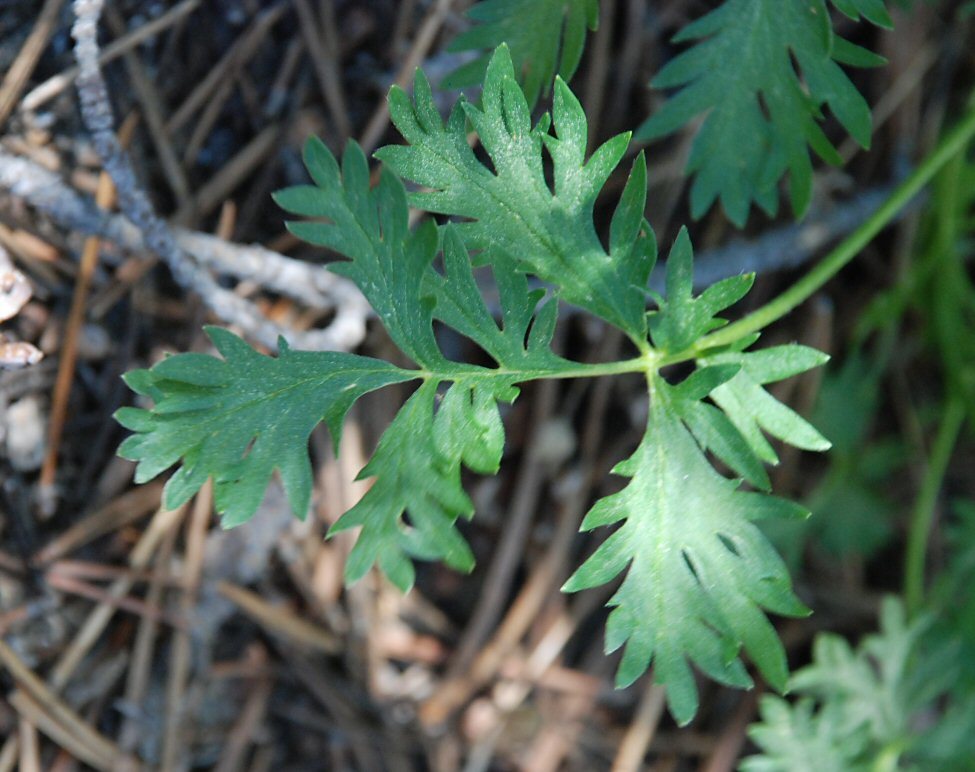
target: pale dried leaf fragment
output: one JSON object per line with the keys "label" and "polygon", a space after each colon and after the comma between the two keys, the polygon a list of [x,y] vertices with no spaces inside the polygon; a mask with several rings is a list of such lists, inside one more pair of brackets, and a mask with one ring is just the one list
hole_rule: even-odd
{"label": "pale dried leaf fragment", "polygon": [[[5,321],[15,316],[23,307],[31,297],[32,291],[28,280],[21,272],[14,269],[4,252],[0,256],[0,322]],[[14,341],[6,341],[0,334],[0,368],[18,368],[38,363],[43,356],[42,352],[29,343]]]}
{"label": "pale dried leaf fragment", "polygon": [[29,282],[21,272],[11,268],[0,266],[0,321],[5,321],[13,317],[20,311],[30,298],[32,293]]}
{"label": "pale dried leaf fragment", "polygon": [[19,341],[4,341],[0,338],[0,368],[15,369],[36,364],[43,358],[43,353],[34,346],[28,343]]}

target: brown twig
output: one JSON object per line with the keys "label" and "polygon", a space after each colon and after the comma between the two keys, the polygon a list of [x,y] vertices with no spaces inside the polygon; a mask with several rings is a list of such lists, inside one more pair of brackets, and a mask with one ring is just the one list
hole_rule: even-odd
{"label": "brown twig", "polygon": [[[172,114],[166,123],[166,130],[170,135],[174,134],[187,124],[200,108],[217,100],[211,98],[215,91],[223,84],[232,84],[234,75],[251,56],[286,10],[285,3],[280,3],[259,13],[247,28],[212,67],[207,74]],[[185,164],[189,152],[184,157]]]}
{"label": "brown twig", "polygon": [[250,141],[178,210],[173,219],[177,223],[187,223],[192,219],[206,216],[219,207],[234,189],[257,168],[266,161],[268,155],[280,145],[281,127],[275,124],[267,127]]}
{"label": "brown twig", "polygon": [[35,563],[42,566],[50,563],[103,535],[129,524],[147,515],[158,508],[162,493],[162,483],[157,480],[147,485],[137,487],[115,499],[106,505],[90,513],[61,533],[39,551],[34,558]]}
{"label": "brown twig", "polygon": [[[156,620],[148,616],[142,616],[137,630],[125,686],[124,703],[129,709],[125,714],[125,719],[119,734],[119,744],[123,751],[130,752],[136,747],[143,730],[138,711],[142,708],[148,689],[154,648],[159,626]],[[178,529],[173,528],[165,535],[156,557],[154,570],[146,596],[146,603],[157,607],[161,606],[169,576],[169,565]]]}
{"label": "brown twig", "polygon": [[20,772],[41,772],[39,743],[36,728],[28,719],[22,716],[19,722],[20,760]]}
{"label": "brown twig", "polygon": [[613,772],[636,772],[643,768],[643,761],[656,733],[665,705],[665,689],[647,678],[639,703],[614,759],[612,768]]}
{"label": "brown twig", "polygon": [[[244,768],[244,761],[248,745],[252,742],[256,730],[264,718],[273,687],[273,681],[266,675],[259,675],[255,681],[239,715],[224,744],[219,761],[214,768],[214,772],[235,772]],[[259,673],[266,667],[268,656],[264,646],[257,646],[251,660],[251,666]]]}
{"label": "brown twig", "polygon": [[[20,706],[27,706],[32,703],[39,707],[46,720],[59,725],[88,749],[94,758],[110,767],[121,755],[119,749],[96,731],[72,709],[48,686],[22,662],[15,652],[4,642],[0,640],[0,663],[8,670],[22,692],[9,697],[9,701],[20,710]],[[29,711],[29,719],[43,728],[37,720],[37,713]],[[27,700],[18,700],[20,696]]]}
{"label": "brown twig", "polygon": [[10,66],[0,86],[0,126],[1,128],[15,108],[41,56],[57,26],[58,18],[64,0],[46,0],[34,26],[14,61]]}
{"label": "brown twig", "polygon": [[271,604],[255,593],[225,581],[220,581],[217,586],[218,592],[238,606],[268,632],[286,638],[291,643],[328,654],[335,654],[343,649],[342,642],[326,629],[300,618],[291,611]]}
{"label": "brown twig", "polygon": [[[88,237],[84,245],[60,352],[58,371],[54,389],[48,426],[47,447],[40,474],[38,499],[44,516],[52,515],[56,506],[55,481],[59,451],[66,417],[77,357],[77,347],[85,314],[86,302],[97,264],[100,244],[98,237]],[[116,195],[111,179],[104,171],[100,174],[95,206],[103,210],[111,209]],[[136,118],[131,116],[125,122],[119,132],[120,143],[125,146],[131,137],[136,125]]]}
{"label": "brown twig", "polygon": [[324,36],[319,34],[320,29],[308,0],[293,0],[293,4],[298,16],[301,33],[325,102],[328,107],[341,146],[352,130],[337,64],[339,51],[330,47]]}
{"label": "brown twig", "polygon": [[617,0],[603,0],[599,9],[599,28],[593,36],[588,55],[589,63],[582,101],[589,124],[589,138],[590,148],[598,139],[601,127],[600,123],[604,114],[604,105],[607,94],[607,81],[609,73],[610,55],[610,46],[614,43],[615,32],[615,20],[617,9]]}
{"label": "brown twig", "polygon": [[[68,647],[62,652],[49,677],[53,689],[60,690],[66,685],[87,653],[97,640],[117,610],[111,602],[101,602],[95,607],[72,639]],[[159,509],[130,553],[128,562],[131,567],[138,570],[146,568],[161,540],[169,530],[177,525],[182,518],[185,508],[171,510]],[[123,576],[111,584],[107,591],[107,597],[111,599],[124,597],[131,590],[134,580]]]}
{"label": "brown twig", "polygon": [[[233,244],[206,233],[176,229],[172,232],[180,247],[198,264],[221,274],[252,280],[264,288],[292,297],[312,308],[333,311],[335,316],[327,328],[306,333],[289,333],[288,337],[299,348],[349,350],[359,344],[365,336],[365,322],[372,314],[370,307],[354,284],[315,264],[292,259],[258,245]],[[29,160],[0,151],[0,188],[45,213],[60,226],[112,241],[128,251],[141,252],[146,248],[144,236],[133,223],[121,215],[107,215],[62,182],[58,176]],[[123,292],[148,270],[150,261],[142,259],[130,269],[119,268],[119,283],[93,298],[90,304],[92,315],[97,318],[113,304],[118,294]],[[225,296],[233,293],[215,285],[214,292]]]}
{"label": "brown twig", "polygon": [[737,768],[737,763],[747,740],[747,728],[754,719],[759,697],[762,691],[761,686],[742,695],[739,704],[721,732],[715,745],[700,768],[702,772],[731,772]]}
{"label": "brown twig", "polygon": [[[172,642],[166,690],[166,717],[163,742],[162,765],[164,769],[176,769],[185,748],[180,749],[180,736],[185,720],[184,693],[190,671],[191,639],[188,631],[177,631]],[[186,544],[182,577],[182,590],[179,607],[182,618],[190,618],[195,608],[202,574],[205,540],[213,508],[212,482],[208,482],[197,495],[193,505],[192,515],[187,523]]]}
{"label": "brown twig", "polygon": [[46,583],[52,588],[59,591],[87,598],[142,617],[150,618],[156,622],[164,622],[177,629],[187,629],[184,621],[169,614],[158,607],[152,605],[145,601],[129,596],[116,597],[97,586],[76,578],[57,573],[50,573],[46,575]]}
{"label": "brown twig", "polygon": [[[178,202],[182,204],[190,200],[191,194],[190,186],[165,127],[163,115],[168,110],[160,94],[137,54],[129,50],[122,57],[132,90],[144,116],[150,139],[158,157],[163,176]],[[126,31],[126,25],[119,12],[110,6],[105,16],[109,27],[116,36],[123,36]],[[124,149],[126,145],[119,131],[119,144]]]}

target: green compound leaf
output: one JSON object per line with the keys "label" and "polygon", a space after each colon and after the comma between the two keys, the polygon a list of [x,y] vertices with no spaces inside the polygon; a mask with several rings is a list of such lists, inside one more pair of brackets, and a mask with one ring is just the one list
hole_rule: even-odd
{"label": "green compound leaf", "polygon": [[[643,218],[646,192],[646,167],[642,155],[637,159],[613,221],[612,245],[609,254],[598,239],[592,216],[595,199],[627,148],[627,133],[611,139],[586,160],[587,124],[581,105],[564,83],[557,80],[552,116],[555,134],[549,134],[547,117],[532,129],[527,102],[517,83],[509,50],[501,45],[492,58],[486,74],[481,109],[461,100],[445,126],[434,104],[430,87],[422,72],[417,72],[413,103],[403,90],[394,87],[389,97],[392,120],[409,145],[384,147],[375,154],[398,174],[432,190],[412,194],[411,203],[424,210],[467,219],[460,227],[467,247],[483,251],[482,262],[511,266],[558,286],[563,300],[588,310],[625,331],[640,346],[646,345],[645,286],[656,255],[655,241]],[[467,142],[467,120],[474,128],[494,168],[479,160]],[[543,145],[553,162],[554,192],[548,188],[543,167]]]}
{"label": "green compound leaf", "polygon": [[375,477],[375,482],[362,499],[333,526],[329,535],[358,527],[362,528],[346,565],[346,581],[355,582],[376,563],[403,592],[413,587],[415,575],[412,559],[441,560],[455,569],[467,572],[473,568],[475,558],[454,524],[459,517],[470,518],[475,510],[461,483],[461,463],[483,474],[496,474],[502,456],[504,433],[496,400],[512,401],[517,392],[507,383],[495,381],[489,384],[454,383],[434,413],[437,383],[428,380],[408,401],[385,432],[372,459],[360,474],[360,478]]}
{"label": "green compound leaf", "polygon": [[787,675],[784,651],[763,610],[797,616],[808,612],[793,594],[786,567],[753,521],[773,517],[804,517],[807,513],[798,505],[760,493],[738,490],[738,482],[722,477],[713,469],[681,418],[683,400],[679,391],[655,376],[651,383],[651,407],[645,437],[634,455],[613,470],[632,479],[622,491],[598,501],[583,521],[583,530],[622,523],[569,580],[563,589],[571,592],[607,583],[626,570],[625,580],[608,604],[613,607],[606,629],[607,652],[626,645],[616,678],[618,687],[633,683],[653,662],[655,682],[666,685],[668,705],[677,722],[685,725],[694,715],[699,703],[691,663],[715,680],[741,688],[752,683],[737,654],[742,645],[772,687],[784,689]]}
{"label": "green compound leaf", "polygon": [[[778,180],[788,171],[791,203],[797,217],[808,210],[812,187],[812,167],[809,148],[829,163],[841,164],[841,159],[821,128],[824,105],[862,147],[870,146],[871,118],[868,105],[839,65],[863,67],[883,65],[883,59],[833,34],[825,0],[727,0],[717,8],[683,29],[674,40],[678,42],[696,41],[693,46],[669,62],[651,83],[655,88],[680,90],[637,130],[636,139],[651,140],[673,133],[703,113],[707,114],[692,146],[686,173],[695,175],[691,191],[692,215],[700,218],[719,197],[727,215],[739,228],[745,224],[752,201],[773,216],[778,208]],[[837,9],[857,20],[861,15],[879,26],[891,26],[882,0],[832,0]]]}
{"label": "green compound leaf", "polygon": [[461,88],[481,84],[493,50],[503,42],[509,46],[515,69],[519,74],[528,104],[534,106],[540,94],[548,95],[555,74],[569,81],[578,66],[584,48],[587,28],[594,31],[598,25],[599,8],[598,0],[484,0],[472,6],[466,15],[475,25],[451,42],[448,51],[488,50],[475,60],[456,69],[441,82],[441,87],[448,89]]}
{"label": "green compound leaf", "polygon": [[[480,474],[496,473],[505,445],[499,403],[513,402],[523,381],[640,372],[648,378],[650,406],[647,433],[636,452],[615,470],[631,479],[627,487],[593,506],[584,528],[616,524],[616,530],[566,584],[567,591],[596,586],[625,573],[607,628],[607,649],[625,648],[617,682],[629,684],[653,663],[677,720],[688,722],[698,706],[692,665],[726,684],[750,685],[739,655],[743,648],[773,686],[781,688],[786,678],[783,651],[764,612],[804,614],[781,561],[754,524],[755,519],[803,516],[797,505],[740,487],[743,480],[765,492],[770,484],[762,462],[774,460],[763,431],[802,447],[821,449],[826,442],[807,423],[766,394],[762,386],[821,363],[821,355],[796,345],[748,353],[756,334],[722,347],[699,349],[701,337],[725,323],[718,315],[748,292],[752,276],[733,277],[693,296],[691,241],[681,232],[668,261],[665,298],[647,291],[647,279],[656,257],[656,242],[644,216],[648,173],[643,155],[636,157],[609,226],[607,245],[599,241],[593,221],[594,201],[626,149],[627,135],[612,139],[586,158],[587,124],[578,102],[563,82],[557,81],[552,116],[533,126],[508,50],[501,46],[487,68],[482,108],[462,102],[444,126],[422,73],[417,76],[414,103],[397,89],[390,94],[391,114],[410,145],[380,151],[388,165],[372,188],[366,157],[350,142],[340,166],[322,142],[309,141],[304,156],[314,183],[279,192],[277,202],[302,219],[288,224],[293,233],[345,256],[328,267],[352,280],[371,302],[394,343],[418,365],[414,371],[346,353],[295,352],[282,342],[279,358],[262,356],[227,331],[208,331],[222,358],[185,353],[128,376],[129,386],[155,403],[154,408],[119,410],[118,420],[135,432],[120,451],[137,462],[140,482],[181,463],[166,487],[167,505],[183,503],[211,476],[224,525],[240,524],[254,512],[275,469],[297,514],[307,511],[312,486],[306,439],[318,421],[326,421],[336,443],[349,406],[368,391],[413,379],[422,382],[387,429],[360,477],[373,481],[363,498],[334,525],[332,533],[357,528],[360,534],[345,569],[352,582],[377,565],[404,591],[415,582],[414,559],[436,559],[467,572],[474,558],[458,527],[474,510],[461,484],[463,467]],[[551,351],[559,298],[588,310],[626,332],[640,355],[621,362],[575,364]],[[467,337],[495,360],[495,368],[449,361],[434,335],[434,322]],[[416,205],[463,221],[408,229],[407,194],[395,170],[429,189],[411,195]],[[660,369],[696,358],[694,372],[675,386],[663,380]],[[468,122],[477,132],[490,160],[482,163],[467,143]],[[498,302],[487,303],[479,282],[491,272]],[[709,452],[743,479],[727,479],[710,466]],[[529,290],[532,276],[553,285],[552,290]],[[545,152],[550,157],[552,186],[546,180]],[[647,296],[658,302],[648,315]]]}
{"label": "green compound leaf", "polygon": [[417,377],[385,362],[345,353],[292,351],[283,341],[279,358],[261,355],[232,333],[213,326],[206,331],[223,358],[194,353],[180,354],[163,360],[148,370],[134,371],[125,378],[131,389],[155,400],[153,409],[121,408],[115,415],[120,424],[136,432],[121,445],[120,456],[137,462],[136,482],[146,482],[182,460],[181,466],[165,485],[165,505],[173,509],[188,500],[211,476],[215,482],[215,507],[223,515],[222,526],[231,527],[250,519],[260,503],[274,470],[278,471],[294,513],[303,519],[309,507],[312,479],[307,443],[313,427],[325,420],[337,446],[344,417],[355,400],[373,390]]}

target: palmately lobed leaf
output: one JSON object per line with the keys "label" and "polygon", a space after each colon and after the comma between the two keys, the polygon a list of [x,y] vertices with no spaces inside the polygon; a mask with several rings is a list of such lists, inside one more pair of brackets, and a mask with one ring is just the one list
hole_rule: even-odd
{"label": "palmately lobed leaf", "polygon": [[215,505],[225,528],[249,520],[260,503],[273,473],[277,469],[294,513],[303,518],[309,507],[312,479],[307,443],[313,427],[325,420],[337,446],[344,417],[355,400],[368,392],[417,377],[386,362],[341,352],[295,352],[282,342],[280,357],[262,356],[232,333],[215,326],[206,330],[223,359],[203,354],[179,354],[161,361],[149,370],[136,371],[125,378],[130,387],[156,402],[151,409],[122,408],[115,415],[119,422],[136,433],[123,442],[118,454],[137,462],[136,481],[146,482],[175,464],[182,463],[165,487],[165,505],[171,509],[187,501],[211,476],[215,483]]}
{"label": "palmately lobed leaf", "polygon": [[763,697],[760,722],[751,726],[748,733],[761,752],[745,759],[740,768],[751,772],[834,769],[842,772],[876,770],[882,760],[884,769],[969,770],[973,756],[973,702],[970,692],[956,688],[959,664],[957,641],[947,641],[932,634],[933,615],[922,614],[909,621],[900,598],[887,597],[881,605],[880,631],[866,636],[855,649],[845,638],[829,633],[819,633],[813,645],[813,662],[792,675],[789,688],[801,697],[793,703],[774,697]]}
{"label": "palmately lobed leaf", "polygon": [[[616,525],[616,529],[571,578],[563,589],[573,591],[604,584],[625,573],[625,578],[612,600],[606,635],[607,652],[624,647],[616,684],[629,685],[653,664],[655,681],[666,686],[670,710],[679,723],[687,723],[698,709],[692,664],[713,679],[742,688],[752,684],[738,656],[743,647],[772,687],[783,690],[787,674],[783,648],[763,611],[792,615],[807,613],[793,593],[786,566],[754,522],[771,518],[800,518],[809,515],[802,507],[766,494],[771,485],[763,464],[778,461],[762,430],[799,447],[821,451],[829,444],[810,424],[769,395],[762,387],[823,364],[828,357],[812,349],[794,344],[747,352],[758,336],[747,336],[736,343],[697,357],[694,370],[679,383],[669,384],[656,372],[648,373],[650,408],[645,436],[635,453],[612,471],[632,479],[623,490],[596,503],[584,519],[583,530]],[[717,315],[742,298],[753,283],[753,275],[731,277],[693,295],[693,250],[685,229],[681,229],[666,263],[665,297],[655,297],[658,307],[647,315],[655,354],[665,363],[670,356],[686,357],[698,342],[726,322]],[[713,468],[705,454],[709,451],[742,479],[726,479]],[[742,489],[743,479],[759,492]]]}
{"label": "palmately lobed leaf", "polygon": [[762,749],[762,754],[746,757],[738,768],[743,772],[867,772],[874,767],[863,757],[870,738],[861,728],[849,725],[840,711],[833,709],[817,711],[813,699],[803,699],[792,705],[775,695],[764,695],[760,702],[761,723],[753,724],[748,731],[749,738]]}
{"label": "palmately lobed leaf", "polygon": [[[871,134],[870,108],[839,65],[866,67],[884,64],[884,59],[833,34],[825,0],[725,0],[720,6],[681,30],[674,42],[694,41],[694,45],[671,60],[651,82],[655,88],[679,90],[636,131],[636,139],[651,140],[673,133],[705,113],[704,120],[693,143],[686,173],[695,175],[691,190],[692,215],[700,218],[718,198],[730,220],[742,228],[753,202],[773,216],[778,208],[778,181],[788,172],[792,208],[798,217],[808,210],[812,188],[811,149],[830,164],[842,161],[821,127],[825,106],[862,147],[869,147]],[[891,26],[882,0],[832,0],[839,10],[857,21],[861,15],[878,26]]]}
{"label": "palmately lobed leaf", "polygon": [[[434,104],[429,84],[418,71],[412,100],[400,89],[393,87],[389,100],[392,120],[409,145],[383,147],[375,154],[399,175],[431,190],[412,194],[411,202],[424,210],[467,220],[459,225],[467,248],[485,251],[484,262],[505,261],[523,273],[532,274],[559,287],[561,298],[593,313],[624,330],[640,346],[646,341],[645,287],[656,249],[641,216],[645,202],[645,163],[641,157],[635,162],[627,194],[618,213],[612,256],[600,242],[593,221],[593,206],[599,192],[625,152],[630,137],[624,134],[607,141],[586,160],[588,126],[581,105],[566,85],[557,80],[552,113],[553,135],[546,120],[532,128],[527,103],[517,83],[509,50],[503,45],[496,50],[487,69],[480,108],[461,100],[445,125]],[[467,120],[473,126],[492,163],[490,168],[479,160],[467,142]],[[554,191],[549,188],[543,168],[543,145],[553,160]]]}

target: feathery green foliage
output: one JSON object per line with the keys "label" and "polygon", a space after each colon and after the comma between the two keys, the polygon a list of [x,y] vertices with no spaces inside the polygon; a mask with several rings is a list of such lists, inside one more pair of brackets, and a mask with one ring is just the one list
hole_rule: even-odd
{"label": "feathery green foliage", "polygon": [[[788,171],[791,202],[795,215],[802,216],[809,206],[812,188],[812,166],[809,149],[831,164],[843,162],[822,128],[824,105],[861,146],[870,147],[871,119],[869,107],[840,66],[869,67],[883,64],[884,59],[836,35],[830,23],[826,0],[726,0],[720,6],[681,30],[673,40],[695,44],[666,64],[651,82],[655,88],[679,90],[636,131],[636,139],[651,140],[673,133],[706,114],[692,146],[686,172],[695,175],[691,190],[691,214],[700,218],[718,198],[729,218],[740,227],[745,223],[752,201],[772,216],[778,208],[778,181]],[[861,15],[874,24],[888,28],[892,24],[881,0],[831,0],[838,10],[857,21]]]}
{"label": "feathery green foliage", "polygon": [[951,694],[958,660],[954,642],[939,642],[928,636],[933,620],[926,615],[908,622],[901,601],[887,597],[882,604],[879,633],[868,635],[855,650],[839,635],[820,633],[814,644],[813,663],[793,674],[788,687],[802,697],[793,704],[773,695],[762,698],[761,722],[750,727],[749,735],[762,752],[745,760],[740,768],[749,772],[791,772],[795,770],[826,770],[963,769],[969,768],[974,748],[970,733],[975,727],[972,696],[960,699]]}

